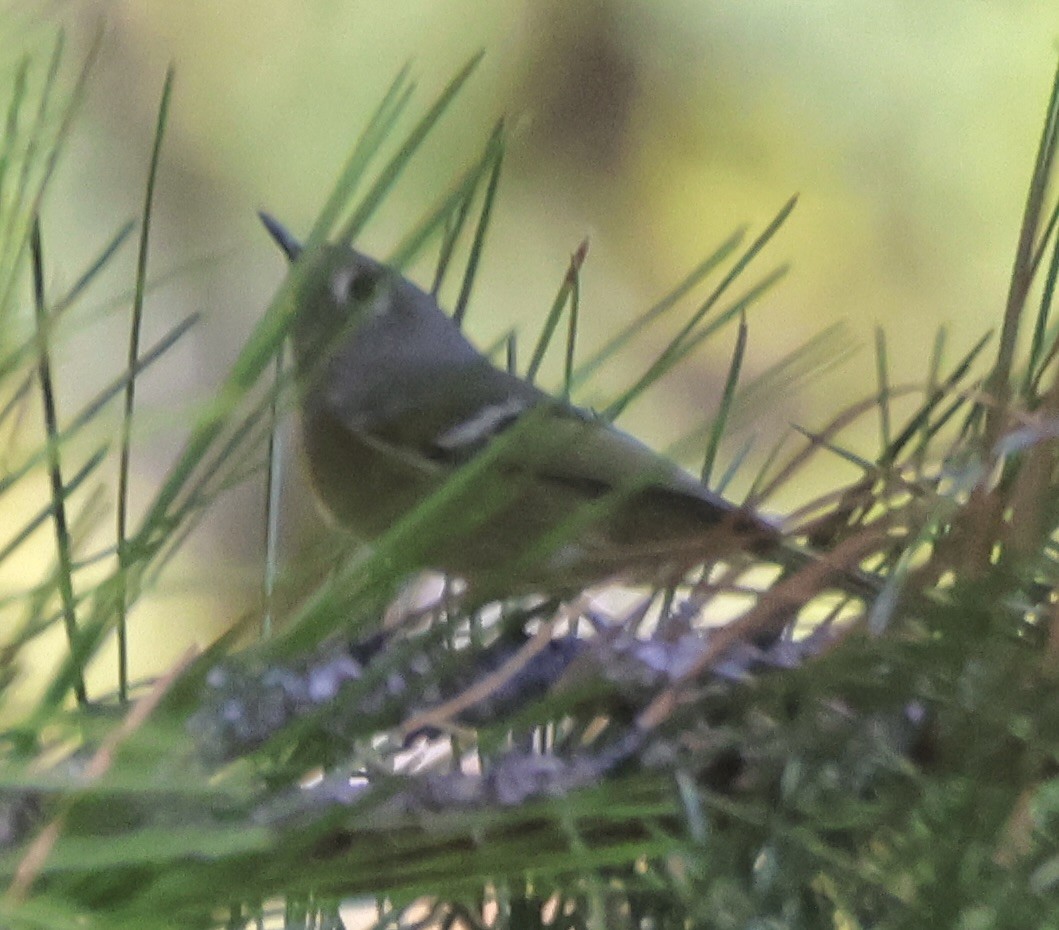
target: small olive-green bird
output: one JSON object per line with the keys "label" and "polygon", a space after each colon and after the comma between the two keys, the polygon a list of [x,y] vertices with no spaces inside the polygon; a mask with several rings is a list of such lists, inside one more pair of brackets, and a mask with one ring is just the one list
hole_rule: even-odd
{"label": "small olive-green bird", "polygon": [[462,467],[483,454],[493,456],[477,485],[445,513],[446,534],[428,544],[420,565],[456,575],[491,591],[556,593],[579,589],[603,580],[671,582],[696,564],[747,549],[792,568],[808,557],[783,545],[777,530],[766,521],[710,492],[699,480],[602,418],[548,394],[522,378],[493,366],[468,340],[432,296],[394,270],[344,245],[326,244],[306,251],[276,220],[261,213],[266,228],[291,261],[301,263],[291,335],[305,453],[316,492],[328,511],[343,525],[365,541],[375,539],[439,489]]}

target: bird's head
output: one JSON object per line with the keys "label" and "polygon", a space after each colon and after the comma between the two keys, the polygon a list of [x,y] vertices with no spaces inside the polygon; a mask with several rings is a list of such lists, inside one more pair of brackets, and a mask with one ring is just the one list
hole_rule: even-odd
{"label": "bird's head", "polygon": [[366,323],[388,316],[394,304],[399,278],[392,269],[342,244],[323,244],[307,251],[285,228],[269,215],[262,213],[261,218],[269,233],[291,261],[303,264],[294,301],[296,312],[291,333],[297,364],[317,362]]}

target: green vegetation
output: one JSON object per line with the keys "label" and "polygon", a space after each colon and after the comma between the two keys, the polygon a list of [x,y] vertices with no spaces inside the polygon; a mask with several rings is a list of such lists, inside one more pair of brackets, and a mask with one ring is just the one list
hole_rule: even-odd
{"label": "green vegetation", "polygon": [[[445,537],[447,505],[473,496],[491,461],[477,460],[366,553],[351,546],[328,579],[262,632],[258,615],[156,680],[132,690],[123,642],[139,602],[219,494],[262,470],[276,418],[291,406],[291,380],[275,362],[285,339],[297,267],[267,310],[138,522],[126,507],[136,380],[190,329],[192,318],[146,349],[140,345],[155,178],[171,92],[166,78],[142,210],[127,366],[100,395],[67,412],[55,404],[54,334],[133,230],[119,229],[68,292],[49,294],[42,206],[90,72],[92,57],[71,81],[61,38],[47,59],[26,58],[9,83],[0,165],[0,427],[43,407],[46,439],[27,455],[6,458],[0,499],[43,473],[51,498],[0,538],[0,561],[11,560],[35,533],[51,533],[56,561],[41,581],[4,600],[0,753],[0,922],[11,927],[337,926],[339,902],[366,898],[382,926],[667,928],[674,927],[1054,927],[1059,899],[1057,754],[1059,749],[1057,562],[1054,538],[1059,524],[1059,329],[1050,315],[1059,262],[1054,182],[1059,80],[1048,105],[997,340],[983,339],[948,362],[941,333],[914,398],[891,385],[885,337],[877,339],[877,389],[785,452],[778,447],[754,482],[753,502],[764,500],[822,455],[842,454],[864,477],[805,507],[790,541],[824,554],[801,571],[751,587],[752,556],[735,550],[673,590],[645,593],[635,606],[610,613],[584,599],[477,604],[449,588],[437,602],[383,630],[383,617],[426,543]],[[736,232],[642,318],[589,359],[578,358],[579,279],[591,266],[577,249],[524,372],[535,373],[547,351],[563,352],[564,389],[572,394],[643,328],[671,324],[676,335],[603,415],[613,416],[727,323],[740,328],[718,414],[702,428],[703,474],[721,488],[746,454],[724,455],[725,424],[745,400],[834,361],[832,341],[816,338],[751,383],[741,381],[749,313],[783,274],[757,266],[794,200],[754,239]],[[475,59],[414,119],[411,72],[401,72],[362,133],[308,240],[352,237],[362,230],[474,71]],[[463,266],[456,313],[473,309],[473,279],[487,248],[504,150],[502,125],[390,257],[398,265],[429,249],[438,254],[436,288]],[[26,648],[54,628],[65,630],[65,655],[30,709],[10,701]],[[118,462],[113,549],[86,551],[100,496],[115,494],[105,463]],[[90,694],[84,669],[111,637],[120,644],[113,695]],[[880,447],[872,458],[840,447],[839,430],[865,415],[879,418]],[[280,565],[272,545],[263,572],[269,618],[286,587],[298,589],[298,566]],[[834,578],[857,571],[879,583],[869,604],[836,596]],[[116,443],[94,428],[114,406],[124,417]],[[17,310],[32,300],[33,332],[20,333]],[[102,490],[76,509],[70,499],[95,482]],[[723,608],[733,620],[706,633],[707,619]]]}

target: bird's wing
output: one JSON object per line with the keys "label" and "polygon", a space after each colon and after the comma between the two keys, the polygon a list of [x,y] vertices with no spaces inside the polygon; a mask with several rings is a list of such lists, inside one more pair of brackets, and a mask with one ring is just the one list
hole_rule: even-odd
{"label": "bird's wing", "polygon": [[484,358],[476,357],[462,364],[430,364],[429,360],[402,371],[399,376],[379,385],[369,396],[345,390],[332,392],[321,399],[329,414],[346,428],[380,447],[388,446],[400,451],[402,456],[418,456],[434,465],[457,467],[465,463],[487,447],[531,410],[547,402],[548,396],[523,380],[496,369]]}
{"label": "bird's wing", "polygon": [[349,393],[333,399],[333,413],[344,426],[377,449],[409,464],[419,461],[424,472],[438,473],[461,466],[490,447],[502,436],[511,440],[498,459],[498,466],[535,480],[581,491],[589,500],[609,494],[636,496],[641,504],[652,501],[666,516],[682,510],[700,526],[704,516],[718,519],[739,511],[677,465],[595,414],[548,395],[522,379],[497,369],[481,357],[467,364],[433,369],[427,364],[403,373],[399,383],[392,383],[383,398],[375,397],[363,406],[350,406]]}

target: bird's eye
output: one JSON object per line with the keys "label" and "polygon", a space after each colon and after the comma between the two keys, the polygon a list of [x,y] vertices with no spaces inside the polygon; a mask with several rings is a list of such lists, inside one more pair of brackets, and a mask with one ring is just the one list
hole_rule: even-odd
{"label": "bird's eye", "polygon": [[380,277],[377,273],[371,270],[363,269],[346,268],[337,272],[331,280],[332,293],[337,303],[344,303],[349,300],[360,302],[366,302],[372,299],[377,293]]}
{"label": "bird's eye", "polygon": [[349,287],[349,293],[352,299],[359,301],[366,301],[371,299],[375,294],[377,290],[379,282],[379,276],[373,272],[367,271],[362,271],[354,277]]}

